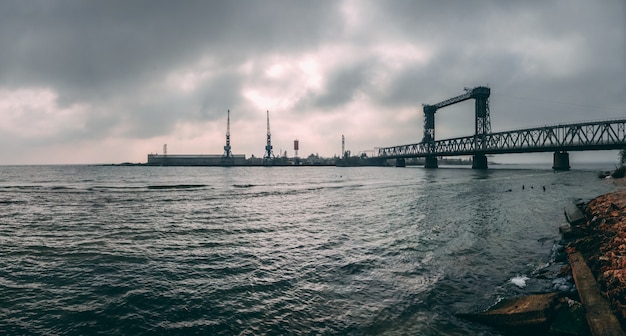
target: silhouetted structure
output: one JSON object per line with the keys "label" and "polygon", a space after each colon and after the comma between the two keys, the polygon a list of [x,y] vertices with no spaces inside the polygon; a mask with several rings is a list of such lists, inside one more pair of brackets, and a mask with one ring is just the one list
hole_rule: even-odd
{"label": "silhouetted structure", "polygon": [[267,140],[265,148],[265,153],[263,159],[265,164],[269,165],[275,157],[273,153],[273,148],[271,144],[270,121],[269,123],[269,111],[267,111]]}
{"label": "silhouetted structure", "polygon": [[228,110],[227,115],[227,126],[226,139],[226,143],[224,147],[224,153],[222,159],[222,163],[225,165],[231,165],[234,163],[233,160],[233,155],[231,151],[230,138],[230,110]]}

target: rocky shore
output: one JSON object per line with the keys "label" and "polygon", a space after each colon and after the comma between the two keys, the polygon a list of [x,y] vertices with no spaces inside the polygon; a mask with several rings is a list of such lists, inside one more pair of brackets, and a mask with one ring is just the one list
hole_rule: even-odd
{"label": "rocky shore", "polygon": [[532,295],[506,300],[484,312],[469,314],[460,314],[459,316],[511,331],[515,334],[531,332],[536,335],[625,335],[626,325],[626,178],[612,180],[621,186],[621,190],[600,196],[587,203],[580,200],[573,209],[566,209],[565,215],[570,224],[560,228],[563,238],[561,242],[570,264],[562,268],[559,275],[571,274],[576,283],[574,292],[560,290],[556,292]]}
{"label": "rocky shore", "polygon": [[[582,254],[597,281],[601,291],[609,301],[613,311],[620,321],[622,328],[626,330],[626,188],[618,191],[597,197],[584,206],[585,220],[571,227],[578,237],[568,244],[567,250],[569,254],[577,251]],[[626,187],[626,180],[620,178],[616,182]]]}

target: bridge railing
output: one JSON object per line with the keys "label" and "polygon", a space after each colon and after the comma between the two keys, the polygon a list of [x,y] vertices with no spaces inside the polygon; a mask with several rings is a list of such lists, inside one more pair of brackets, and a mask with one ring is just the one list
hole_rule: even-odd
{"label": "bridge railing", "polygon": [[406,157],[441,156],[452,155],[471,155],[477,153],[493,154],[506,153],[541,152],[563,150],[573,151],[578,150],[597,150],[626,148],[626,119],[599,121],[570,124],[562,124],[501,132],[442,140],[429,143],[420,143],[382,148],[378,148],[378,156],[391,158]]}

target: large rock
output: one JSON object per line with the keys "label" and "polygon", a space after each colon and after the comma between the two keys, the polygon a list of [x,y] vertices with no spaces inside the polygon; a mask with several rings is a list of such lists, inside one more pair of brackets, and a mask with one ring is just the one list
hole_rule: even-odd
{"label": "large rock", "polygon": [[[595,284],[594,277],[599,284],[599,288],[606,297],[612,308],[617,311],[617,317],[621,319],[622,326],[626,326],[626,188],[622,190],[597,197],[585,207],[586,215],[590,220],[583,224],[587,232],[584,236],[570,243],[567,250],[571,252],[578,251],[582,253],[581,257],[576,257],[574,262],[570,259],[571,264],[580,260],[581,270],[588,268],[592,271],[590,276],[579,276],[580,280],[589,278],[588,284]],[[587,308],[585,299],[581,298],[588,312],[596,310]],[[598,326],[605,326],[606,324],[603,320]],[[589,272],[575,272],[581,275]],[[623,329],[621,335],[626,334]],[[604,334],[600,329],[599,334]]]}

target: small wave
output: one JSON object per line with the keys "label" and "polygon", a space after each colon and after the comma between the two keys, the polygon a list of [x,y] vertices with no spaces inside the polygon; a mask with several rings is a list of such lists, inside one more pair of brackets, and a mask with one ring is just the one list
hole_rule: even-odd
{"label": "small wave", "polygon": [[250,188],[256,186],[253,184],[234,184],[233,187],[238,188]]}
{"label": "small wave", "polygon": [[71,190],[75,189],[75,188],[63,186],[54,186],[49,189],[54,190]]}
{"label": "small wave", "polygon": [[143,189],[143,187],[139,186],[109,186],[97,185],[86,189],[89,190],[107,190],[111,189],[112,190],[116,190],[139,189]]}
{"label": "small wave", "polygon": [[324,187],[309,187],[311,188],[306,188],[307,191],[316,191],[324,189]]}
{"label": "small wave", "polygon": [[28,190],[37,190],[42,189],[42,186],[38,185],[16,185],[12,186],[4,186],[0,187],[2,189],[9,189]]}
{"label": "small wave", "polygon": [[200,188],[205,187],[208,185],[200,184],[181,184],[177,185],[151,185],[146,188],[151,189],[158,189],[156,190],[165,189],[185,189]]}
{"label": "small wave", "polygon": [[13,204],[26,204],[26,201],[20,200],[0,200],[0,204],[8,205]]}
{"label": "small wave", "polygon": [[366,260],[358,262],[353,262],[343,265],[339,267],[339,270],[347,274],[351,274],[352,275],[361,273],[371,269],[374,267],[374,262],[371,260]]}

